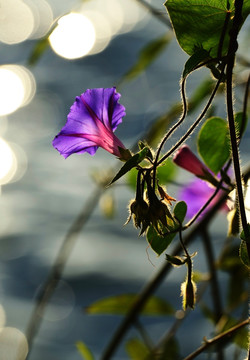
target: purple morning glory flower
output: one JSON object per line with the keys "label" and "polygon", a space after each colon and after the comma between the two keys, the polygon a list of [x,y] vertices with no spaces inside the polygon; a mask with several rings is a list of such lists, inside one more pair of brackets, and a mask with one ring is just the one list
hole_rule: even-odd
{"label": "purple morning glory flower", "polygon": [[[187,218],[191,219],[204,205],[212,195],[216,189],[206,182],[200,179],[196,179],[185,186],[184,186],[180,192],[178,197],[182,200],[186,202],[188,206],[187,211]],[[204,214],[218,199],[222,193],[221,189],[211,202],[208,207],[203,213]],[[226,203],[221,207],[228,212],[229,209]]]}
{"label": "purple morning glory flower", "polygon": [[[187,211],[187,218],[191,219],[205,204],[213,194],[216,188],[214,187],[206,181],[204,181],[200,178],[211,180],[212,183],[213,176],[211,172],[196,156],[187,145],[183,145],[174,155],[173,160],[177,165],[183,168],[193,174],[197,176],[198,178],[183,187],[179,195],[179,198],[187,203],[188,206]],[[218,199],[221,195],[222,191],[221,189],[203,213],[204,214]],[[221,208],[227,211],[230,210],[226,203]]]}
{"label": "purple morning glory flower", "polygon": [[125,107],[118,102],[121,95],[117,93],[115,87],[111,88],[99,88],[86,90],[81,96],[77,96],[72,106],[68,115],[66,124],[52,142],[53,145],[65,159],[73,153],[81,154],[87,152],[91,155],[94,155],[99,147],[103,147],[102,148],[118,157],[122,157],[118,147],[126,149],[122,142],[113,134],[117,127],[122,121],[122,117],[125,116]]}

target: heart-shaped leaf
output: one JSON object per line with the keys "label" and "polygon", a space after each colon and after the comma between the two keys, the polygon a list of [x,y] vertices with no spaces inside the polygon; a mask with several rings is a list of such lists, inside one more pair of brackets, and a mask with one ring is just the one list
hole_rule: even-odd
{"label": "heart-shaped leaf", "polygon": [[229,158],[230,154],[230,144],[228,127],[227,123],[224,119],[217,117],[212,117],[205,122],[201,129],[199,133],[198,140],[198,150],[206,165],[216,174],[218,173],[225,163]]}
{"label": "heart-shaped leaf", "polygon": [[[169,14],[178,42],[184,51],[191,56],[198,50],[202,48],[210,53],[211,58],[216,58],[217,56],[221,35],[226,21],[227,25],[224,38],[221,54],[224,56],[227,52],[229,41],[229,33],[232,26],[234,14],[234,1],[232,0],[227,1],[223,0],[167,0],[165,4]],[[242,15],[242,25],[250,10],[250,2],[245,0],[243,4]]]}
{"label": "heart-shaped leaf", "polygon": [[[165,235],[161,235],[157,232],[153,226],[150,226],[147,232],[147,240],[151,248],[159,255],[161,255],[163,251],[165,251],[172,241],[176,235],[176,233],[181,224],[184,220],[186,214],[187,208],[187,204],[183,201],[179,201],[175,206],[174,211],[174,215],[177,220],[178,218],[179,224],[177,221],[173,222],[173,226],[169,226],[169,230],[163,226],[162,231]],[[168,233],[170,229],[171,233]]]}

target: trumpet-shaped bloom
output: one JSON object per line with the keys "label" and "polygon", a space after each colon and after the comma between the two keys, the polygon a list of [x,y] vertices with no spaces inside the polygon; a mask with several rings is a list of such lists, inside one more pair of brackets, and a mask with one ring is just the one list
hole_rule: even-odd
{"label": "trumpet-shaped bloom", "polygon": [[53,146],[66,158],[72,154],[75,153],[81,154],[87,152],[91,155],[94,155],[99,147],[103,147],[102,148],[118,157],[121,156],[119,148],[125,148],[121,141],[113,134],[119,124],[122,122],[122,117],[125,116],[125,107],[118,102],[121,95],[117,93],[115,87],[112,88],[105,88],[89,89],[84,92],[81,96],[77,96],[72,106],[68,115],[66,124],[52,142]]}
{"label": "trumpet-shaped bloom", "polygon": [[208,168],[200,161],[187,145],[184,145],[180,147],[180,148],[175,154],[173,158],[173,161],[179,166],[199,177],[206,177],[207,173],[209,173],[210,172]]}
{"label": "trumpet-shaped bloom", "polygon": [[[173,158],[173,161],[179,166],[183,168],[193,174],[199,177],[183,187],[179,195],[180,199],[184,200],[188,204],[187,214],[187,218],[192,218],[202,207],[209,199],[213,194],[216,188],[211,185],[212,183],[216,184],[216,181],[211,172],[196,156],[187,145],[183,145],[176,153]],[[204,212],[205,213],[218,199],[224,190],[220,190]],[[226,211],[230,210],[227,204],[223,204],[221,208]],[[206,181],[201,180],[203,179],[207,179],[211,184],[210,184]]]}

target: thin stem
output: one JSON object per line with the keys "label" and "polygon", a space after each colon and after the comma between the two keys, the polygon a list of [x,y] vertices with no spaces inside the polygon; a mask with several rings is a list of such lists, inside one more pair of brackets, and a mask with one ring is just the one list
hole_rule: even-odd
{"label": "thin stem", "polygon": [[[193,217],[188,223],[183,226],[182,230],[184,230],[190,227],[199,217],[210,204],[217,195],[221,189],[221,186],[223,182],[223,179],[221,179],[217,187],[214,192],[206,202],[201,208]],[[226,190],[224,189],[223,189],[224,191]],[[228,191],[227,194],[229,191],[228,189]],[[230,162],[231,164],[231,161]]]}
{"label": "thin stem", "polygon": [[224,75],[225,64],[224,66],[223,64],[223,68],[222,68],[220,77],[217,82],[213,91],[205,107],[202,112],[193,124],[188,130],[174,146],[160,159],[156,165],[157,166],[159,165],[169,157],[172,153],[176,151],[181,144],[188,138],[198,125],[205,115],[211,104],[215,96],[221,82]]}
{"label": "thin stem", "polygon": [[218,59],[221,59],[222,51],[223,46],[226,32],[228,25],[230,19],[231,13],[232,12],[228,11],[227,10],[226,15],[223,27],[221,34],[219,43],[218,47],[218,51],[217,55]]}
{"label": "thin stem", "polygon": [[[220,294],[220,290],[215,263],[215,259],[211,241],[211,239],[208,232],[207,227],[204,227],[203,232],[202,230],[201,235],[203,242],[203,246],[204,246],[209,270],[210,274],[210,279],[212,294],[212,298],[215,316],[215,320],[217,324],[223,313],[221,299]],[[223,349],[219,347],[217,347],[218,355],[218,360],[223,360],[224,356],[223,355]]]}
{"label": "thin stem", "polygon": [[220,290],[217,275],[215,264],[215,259],[210,236],[209,236],[207,228],[205,227],[201,233],[202,238],[205,251],[207,257],[208,267],[209,268],[212,292],[212,296],[215,314],[215,319],[217,323],[221,317],[223,313],[221,299],[220,294]]}
{"label": "thin stem", "polygon": [[[182,247],[184,251],[187,258],[190,259],[190,256],[188,252],[186,247],[185,246],[182,236],[182,229],[180,229],[179,232],[179,239]],[[181,224],[179,220],[177,219],[179,223],[180,224]]]}
{"label": "thin stem", "polygon": [[145,8],[154,16],[160,21],[164,24],[168,26],[168,27],[172,29],[171,23],[170,22],[166,16],[164,16],[163,12],[154,7],[149,3],[143,0],[134,0],[137,2],[142,6]]}
{"label": "thin stem", "polygon": [[224,332],[218,335],[213,338],[208,340],[206,338],[205,343],[192,353],[183,359],[184,360],[192,360],[209,348],[209,347],[218,343],[226,338],[229,338],[233,336],[239,330],[243,327],[249,324],[249,319],[246,319],[246,320]]}
{"label": "thin stem", "polygon": [[187,113],[188,108],[187,107],[187,103],[185,91],[185,87],[186,77],[182,80],[181,89],[181,94],[182,98],[183,110],[181,117],[177,122],[167,133],[162,140],[158,148],[154,162],[153,169],[153,188],[155,188],[156,177],[156,173],[157,165],[160,154],[161,151],[164,145],[167,140],[180,125],[181,125],[185,118]]}
{"label": "thin stem", "polygon": [[234,120],[233,97],[232,82],[233,71],[235,59],[235,53],[237,49],[237,36],[242,22],[242,18],[241,13],[243,4],[243,0],[239,0],[235,2],[235,13],[232,30],[231,31],[229,47],[228,52],[228,56],[226,76],[226,89],[227,111],[232,152],[232,154],[236,183],[237,195],[237,199],[239,206],[240,214],[242,225],[245,235],[248,254],[250,260],[250,232],[247,223],[242,185],[242,181],[238,148],[237,139]]}
{"label": "thin stem", "polygon": [[149,335],[143,326],[138,319],[137,319],[134,324],[141,336],[145,344],[151,352],[154,346],[152,339],[149,336]]}
{"label": "thin stem", "polygon": [[243,133],[244,129],[246,125],[247,117],[247,111],[248,97],[249,93],[250,79],[250,73],[249,75],[246,84],[245,92],[244,96],[243,107],[243,115],[241,127],[239,130],[239,137],[238,141],[240,142],[241,137]]}

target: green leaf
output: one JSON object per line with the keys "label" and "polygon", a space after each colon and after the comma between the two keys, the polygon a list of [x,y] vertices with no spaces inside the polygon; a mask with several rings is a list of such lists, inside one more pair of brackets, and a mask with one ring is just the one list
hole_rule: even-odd
{"label": "green leaf", "polygon": [[150,356],[150,352],[146,345],[140,340],[138,338],[134,338],[127,341],[125,347],[127,352],[129,356],[132,360],[141,360],[146,359]]}
{"label": "green leaf", "polygon": [[144,147],[141,151],[131,157],[123,166],[119,171],[108,185],[108,186],[115,182],[116,181],[128,172],[133,168],[135,167],[149,155],[152,153],[148,147]]}
{"label": "green leaf", "polygon": [[[229,0],[229,9],[227,9],[227,1],[223,0],[167,0],[165,4],[167,9],[179,44],[185,52],[191,56],[199,49],[202,48],[210,53],[211,58],[216,58],[220,41],[221,34],[224,26],[225,20],[227,17],[228,25],[225,34],[222,51],[222,56],[226,55],[229,42],[229,32],[232,26],[234,11],[234,0]],[[243,22],[249,13],[250,9],[250,4],[249,0],[244,0],[242,15],[243,17]]]}
{"label": "green leaf", "polygon": [[138,144],[139,149],[141,150],[146,147],[146,144],[141,141],[139,141]]}
{"label": "green leaf", "polygon": [[137,76],[147,68],[161,53],[166,47],[169,43],[172,38],[172,34],[170,33],[169,33],[156,39],[149,43],[140,51],[138,60],[134,66],[126,73],[121,81],[126,81],[131,80]]}
{"label": "green leaf", "polygon": [[183,259],[179,256],[173,256],[166,254],[166,260],[172,264],[172,265],[177,267],[181,266],[185,264],[187,260],[187,258],[185,259]]}
{"label": "green leaf", "polygon": [[198,138],[198,150],[206,165],[216,174],[218,173],[230,156],[230,143],[229,138],[228,127],[227,123],[224,119],[217,117],[213,117],[206,120],[199,133]]}
{"label": "green leaf", "polygon": [[244,119],[242,111],[235,114],[234,119],[235,123],[236,131],[238,138],[241,138],[245,131],[247,126],[247,115]]}
{"label": "green leaf", "polygon": [[242,240],[240,245],[240,249],[239,252],[240,258],[242,262],[246,267],[250,268],[250,261],[248,255],[247,246],[245,241],[243,240]]}
{"label": "green leaf", "polygon": [[[240,235],[240,238],[245,241],[248,241],[249,243],[249,239],[246,239],[246,237],[243,229]],[[248,230],[250,233],[250,224],[247,224]]]}
{"label": "green leaf", "polygon": [[94,357],[92,353],[88,347],[81,341],[77,341],[76,344],[77,349],[81,355],[84,360],[94,360]]}
{"label": "green leaf", "polygon": [[200,49],[199,49],[189,58],[185,64],[185,65],[182,77],[184,78],[188,76],[200,63],[206,60],[210,57],[209,54],[210,53],[202,48]]}
{"label": "green leaf", "polygon": [[249,337],[249,333],[247,329],[248,328],[242,328],[238,330],[233,340],[234,343],[238,346],[243,349],[248,350]]}
{"label": "green leaf", "polygon": [[[159,255],[161,255],[163,251],[165,251],[172,241],[176,235],[176,232],[183,221],[185,217],[187,209],[187,204],[183,201],[176,203],[174,210],[174,213],[175,217],[179,220],[180,224],[176,223],[173,223],[173,225],[168,227],[170,228],[168,229],[164,227],[160,230],[165,234],[167,235],[161,235],[155,230],[153,226],[149,226],[147,233],[147,240],[151,248]],[[171,233],[167,234],[170,229]]]}
{"label": "green leaf", "polygon": [[132,190],[135,191],[136,189],[136,183],[138,172],[136,168],[131,169],[127,174],[126,177],[127,183]]}
{"label": "green leaf", "polygon": [[184,220],[186,215],[187,209],[187,204],[183,201],[178,202],[175,206],[174,211],[175,218],[176,217],[178,219],[181,224]]}
{"label": "green leaf", "polygon": [[[159,255],[161,255],[163,251],[165,251],[171,243],[174,238],[176,235],[176,233],[175,232],[165,235],[161,235],[157,232],[153,226],[150,226],[147,231],[147,240],[151,248]],[[168,230],[165,228],[166,229],[161,229],[167,233]]]}
{"label": "green leaf", "polygon": [[[127,313],[131,307],[137,300],[137,294],[124,294],[122,295],[112,296],[107,298],[101,299],[95,302],[85,309],[88,314],[108,314],[123,315]],[[170,304],[169,304],[164,300],[154,296],[152,296],[145,305],[140,314],[152,316],[165,315],[173,315],[174,311]]]}

